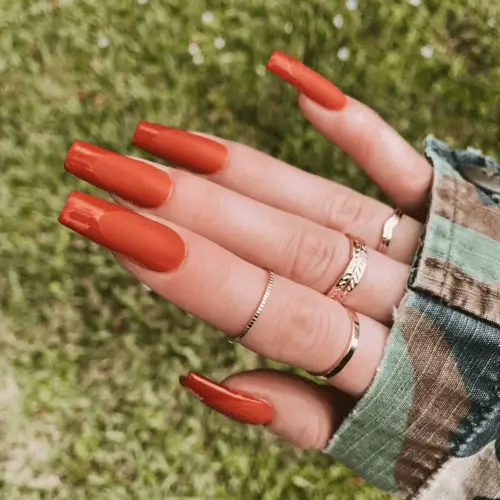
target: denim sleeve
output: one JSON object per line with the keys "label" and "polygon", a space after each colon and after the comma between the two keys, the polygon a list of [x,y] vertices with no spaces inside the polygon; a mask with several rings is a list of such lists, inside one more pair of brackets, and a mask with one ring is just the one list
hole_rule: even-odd
{"label": "denim sleeve", "polygon": [[484,500],[500,498],[500,205],[494,189],[500,193],[500,166],[476,150],[456,151],[432,136],[426,140],[425,153],[434,169],[434,180],[430,195],[430,210],[407,285],[406,294],[396,313],[382,362],[371,386],[329,444],[325,451],[377,486],[404,499],[433,500]]}

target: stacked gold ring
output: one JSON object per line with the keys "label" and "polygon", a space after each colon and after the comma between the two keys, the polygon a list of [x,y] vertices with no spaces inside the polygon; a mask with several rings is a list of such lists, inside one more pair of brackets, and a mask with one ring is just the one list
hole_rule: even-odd
{"label": "stacked gold ring", "polygon": [[345,308],[348,313],[351,320],[351,329],[349,341],[347,346],[339,361],[330,368],[324,372],[315,373],[313,372],[308,372],[312,375],[324,380],[328,380],[339,374],[347,365],[352,358],[355,352],[359,342],[360,326],[358,317],[355,311],[348,308]]}
{"label": "stacked gold ring", "polygon": [[361,280],[365,272],[367,264],[367,248],[362,242],[348,234],[346,235],[350,243],[350,259],[340,278],[325,294],[328,297],[336,301],[341,302],[343,301],[347,294],[354,290]]}

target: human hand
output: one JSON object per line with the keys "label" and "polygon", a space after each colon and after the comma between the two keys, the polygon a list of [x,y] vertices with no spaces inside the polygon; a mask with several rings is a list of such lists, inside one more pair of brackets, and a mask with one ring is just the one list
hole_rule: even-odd
{"label": "human hand", "polygon": [[[359,344],[346,366],[325,385],[316,384],[305,378],[272,370],[260,370],[232,375],[220,385],[193,373],[181,379],[184,385],[213,408],[241,422],[264,425],[290,443],[303,448],[323,448],[355,400],[367,389],[380,363],[394,308],[400,303],[421,231],[432,174],[430,164],[372,110],[342,93],[328,81],[282,53],[274,53],[267,67],[299,89],[299,105],[305,117],[327,138],[343,149],[406,215],[401,218],[385,255],[378,250],[383,228],[394,212],[391,207],[326,179],[306,173],[258,151],[238,143],[143,122],[137,126],[133,143],[185,170],[181,170],[123,156],[79,141],[69,151],[65,166],[69,172],[112,193],[119,206],[82,193],[71,194],[60,216],[61,223],[113,251],[122,265],[146,285],[181,308],[214,325],[230,337],[239,336],[258,307],[268,282],[267,268],[277,273],[269,298],[253,328],[241,340],[241,344],[262,356],[318,374],[327,371],[344,357],[355,326],[348,310],[354,310],[359,321]],[[340,302],[324,296],[342,275],[351,257],[347,232],[367,245],[367,267],[358,285]]]}

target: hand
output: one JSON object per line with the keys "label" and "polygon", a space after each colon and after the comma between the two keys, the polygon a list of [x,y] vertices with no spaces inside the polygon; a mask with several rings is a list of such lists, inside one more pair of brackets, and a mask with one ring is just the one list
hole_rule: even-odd
{"label": "hand", "polygon": [[[350,340],[353,325],[346,306],[358,314],[360,329],[359,344],[347,366],[324,386],[304,378],[271,370],[261,370],[233,375],[220,385],[193,373],[181,379],[184,385],[212,407],[241,422],[267,425],[269,429],[299,448],[323,448],[355,400],[368,388],[380,362],[394,309],[402,299],[426,209],[426,195],[432,179],[431,165],[372,110],[344,94],[320,76],[282,53],[274,53],[267,67],[299,89],[299,105],[305,117],[327,138],[342,148],[405,213],[396,228],[386,254],[376,251],[384,225],[395,209],[326,179],[311,175],[244,145],[141,121],[134,135],[134,144],[185,169],[181,170],[122,156],[79,141],[68,151],[66,170],[112,193],[119,206],[81,193],[72,193],[59,219],[62,223],[115,252],[120,263],[146,285],[181,308],[192,313],[233,337],[243,330],[259,304],[267,282],[266,267],[276,272],[275,284],[260,317],[240,343],[260,355],[312,372],[324,372],[342,357]],[[342,274],[350,258],[350,243],[344,232],[364,241],[368,247],[367,268],[359,284],[340,304],[324,295]]]}

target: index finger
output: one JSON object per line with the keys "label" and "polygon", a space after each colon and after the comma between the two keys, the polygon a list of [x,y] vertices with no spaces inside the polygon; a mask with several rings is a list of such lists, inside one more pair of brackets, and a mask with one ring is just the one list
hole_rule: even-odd
{"label": "index finger", "polygon": [[432,170],[426,159],[420,154],[374,111],[358,101],[345,95],[329,81],[300,62],[281,52],[274,52],[268,63],[268,69],[298,89],[300,93],[299,104],[304,115],[325,137],[335,143],[349,155],[387,195],[397,206],[409,214],[422,219],[426,209],[426,194],[432,181]]}

